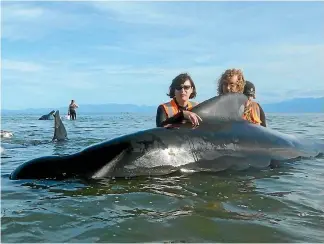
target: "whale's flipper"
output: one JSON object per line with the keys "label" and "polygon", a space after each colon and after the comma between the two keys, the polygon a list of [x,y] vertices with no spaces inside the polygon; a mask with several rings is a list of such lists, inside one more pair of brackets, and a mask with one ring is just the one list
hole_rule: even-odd
{"label": "whale's flipper", "polygon": [[61,141],[67,139],[67,133],[63,123],[61,120],[59,113],[59,111],[58,109],[54,115],[53,113],[54,119],[54,135],[52,141],[56,140]]}
{"label": "whale's flipper", "polygon": [[214,97],[207,100],[201,103],[194,107],[191,111],[198,114],[202,119],[204,124],[206,122],[233,121],[242,120],[242,116],[244,111],[244,106],[247,100],[247,98],[245,95],[237,93],[229,93],[223,95]]}

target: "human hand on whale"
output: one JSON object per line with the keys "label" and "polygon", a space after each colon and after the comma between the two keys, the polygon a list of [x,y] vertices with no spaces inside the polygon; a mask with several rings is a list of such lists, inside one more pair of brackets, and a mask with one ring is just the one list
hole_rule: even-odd
{"label": "human hand on whale", "polygon": [[193,112],[189,111],[183,111],[184,118],[190,121],[191,121],[193,127],[195,127],[199,126],[199,119],[202,123],[202,121],[201,117],[197,114]]}

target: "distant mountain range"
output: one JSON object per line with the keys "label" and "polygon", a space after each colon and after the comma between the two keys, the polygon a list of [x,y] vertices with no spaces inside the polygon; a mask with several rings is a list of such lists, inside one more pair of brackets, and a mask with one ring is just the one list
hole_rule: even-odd
{"label": "distant mountain range", "polygon": [[[278,103],[266,104],[261,104],[263,108],[266,113],[324,113],[324,97],[319,98],[299,98],[283,101]],[[78,110],[77,110],[79,114],[85,114],[116,113],[124,112],[135,113],[155,113],[157,108],[156,106],[140,106],[132,104],[116,104],[111,103],[107,104],[98,104],[94,105],[88,104],[80,104]],[[55,109],[55,110],[59,109],[61,115],[67,114],[67,107],[62,107],[58,108],[34,108],[19,110],[7,110],[5,109],[1,110],[3,115],[10,114],[37,114],[41,115],[49,113],[51,110]]]}
{"label": "distant mountain range", "polygon": [[[114,113],[127,112],[132,113],[155,113],[157,108],[156,106],[140,106],[132,104],[118,104],[110,103],[108,104],[79,104],[79,108],[77,110],[77,114],[91,114]],[[1,110],[2,114],[40,114],[38,115],[48,114],[52,110],[59,110],[61,115],[67,114],[68,110],[67,106],[63,107],[55,108],[33,108],[18,110],[11,110],[3,109]]]}
{"label": "distant mountain range", "polygon": [[297,98],[280,102],[279,103],[267,104],[262,105],[262,107],[266,113],[324,113],[324,97],[320,97],[322,98]]}

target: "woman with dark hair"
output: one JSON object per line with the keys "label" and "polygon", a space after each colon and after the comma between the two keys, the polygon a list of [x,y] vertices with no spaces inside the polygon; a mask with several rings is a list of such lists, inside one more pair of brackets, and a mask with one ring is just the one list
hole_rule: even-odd
{"label": "woman with dark hair", "polygon": [[195,85],[191,77],[186,73],[182,73],[173,79],[171,84],[169,88],[169,92],[167,95],[172,99],[169,102],[159,105],[157,110],[156,119],[156,127],[163,127],[167,125],[172,123],[181,122],[185,119],[190,120],[194,127],[199,125],[199,120],[202,121],[202,119],[196,114],[190,111],[193,107],[197,105],[198,103],[188,100],[194,98],[195,98],[197,93]]}

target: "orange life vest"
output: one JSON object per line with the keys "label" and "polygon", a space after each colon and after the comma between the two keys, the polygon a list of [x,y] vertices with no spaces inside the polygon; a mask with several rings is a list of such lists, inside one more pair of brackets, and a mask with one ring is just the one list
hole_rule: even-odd
{"label": "orange life vest", "polygon": [[[167,118],[173,117],[175,115],[180,112],[180,110],[177,104],[173,98],[170,102],[162,104],[162,105],[167,116]],[[188,101],[188,105],[187,110],[191,110],[193,107],[197,105],[197,103],[196,102]]]}
{"label": "orange life vest", "polygon": [[242,118],[252,123],[260,125],[262,122],[260,118],[260,109],[257,103],[253,101],[249,101],[245,107],[244,112]]}

